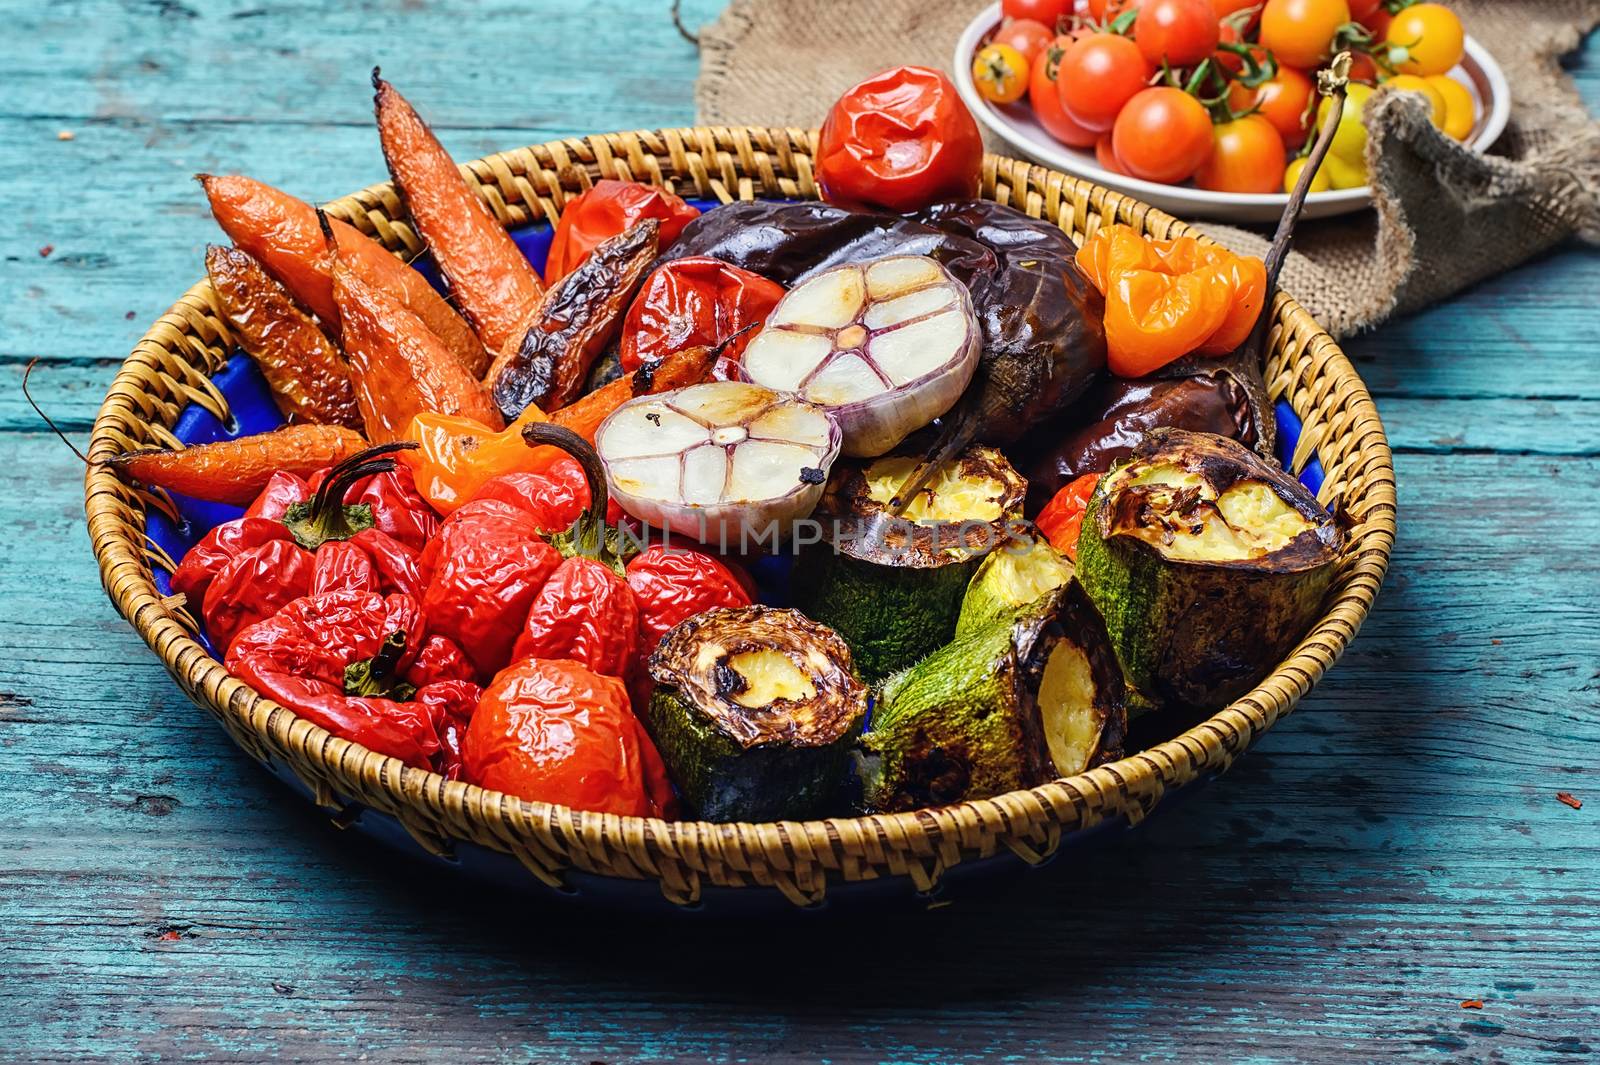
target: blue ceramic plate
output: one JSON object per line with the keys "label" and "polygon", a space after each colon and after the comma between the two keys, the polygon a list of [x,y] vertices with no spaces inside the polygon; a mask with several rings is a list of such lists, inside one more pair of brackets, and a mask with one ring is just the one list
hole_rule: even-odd
{"label": "blue ceramic plate", "polygon": [[[467,842],[456,842],[453,857],[441,858],[425,851],[395,818],[352,803],[334,817],[336,822],[429,864],[517,891],[578,900],[596,905],[675,914],[745,915],[800,912],[774,890],[706,887],[700,904],[686,908],[665,901],[654,881],[633,881],[571,871],[564,891],[548,888],[532,878],[514,857]],[[977,886],[1004,881],[1004,874],[1052,865],[1064,851],[1087,846],[1130,826],[1120,818],[1069,836],[1055,857],[1033,868],[1009,852],[989,859],[963,863],[946,872],[933,896],[917,894],[906,878],[830,884],[826,899],[816,910],[854,909],[893,903],[926,904],[931,898],[972,892]],[[226,423],[194,404],[180,413],[173,432],[185,444],[205,443],[269,431],[284,423],[265,382],[251,358],[237,353],[212,380],[229,402],[232,418]],[[173,559],[180,559],[211,527],[242,515],[244,509],[172,495],[183,520],[176,523],[157,511],[148,515],[149,538]],[[512,232],[527,260],[543,270],[552,234],[549,225],[539,224]],[[1287,466],[1299,438],[1301,423],[1286,401],[1275,405],[1279,459]],[[776,559],[754,569],[766,601],[782,603],[786,597],[787,565]],[[268,768],[309,802],[313,796],[287,766],[269,761]],[[1315,457],[1299,477],[1314,494],[1322,485],[1323,469]],[[1177,794],[1192,795],[1211,777],[1205,777],[1168,796],[1157,809],[1168,810]],[[416,267],[442,292],[442,282],[430,261],[418,260]],[[157,568],[153,580],[163,595],[171,593],[169,574]],[[690,201],[703,212],[718,205],[713,201]],[[220,659],[205,636],[200,641]]]}

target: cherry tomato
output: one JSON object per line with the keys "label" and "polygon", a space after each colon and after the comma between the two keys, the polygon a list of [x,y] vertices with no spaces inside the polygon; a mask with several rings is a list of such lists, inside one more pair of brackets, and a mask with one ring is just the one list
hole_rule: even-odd
{"label": "cherry tomato", "polygon": [[1125,176],[1132,176],[1116,156],[1113,143],[1113,136],[1110,132],[1100,136],[1095,143],[1095,151],[1097,164],[1103,169],[1114,174]]}
{"label": "cherry tomato", "polygon": [[972,76],[979,93],[984,99],[997,103],[1010,103],[1019,99],[1027,91],[1029,72],[1027,60],[1017,49],[1005,44],[990,44],[976,53],[972,66]]}
{"label": "cherry tomato", "polygon": [[1310,106],[1315,93],[1314,84],[1308,76],[1293,67],[1280,67],[1275,75],[1253,90],[1235,81],[1230,87],[1229,105],[1236,111],[1244,111],[1253,107],[1274,126],[1287,147],[1295,148],[1304,143],[1310,130]]}
{"label": "cherry tomato", "polygon": [[1009,45],[1023,55],[1030,68],[1035,59],[1053,43],[1056,35],[1053,29],[1038,21],[1031,19],[1018,19],[1007,22],[991,39],[991,44]]}
{"label": "cherry tomato", "polygon": [[1430,121],[1438,128],[1443,128],[1447,114],[1446,100],[1435,86],[1420,76],[1404,74],[1388,79],[1382,86],[1396,90],[1417,93],[1426,99],[1430,108]]}
{"label": "cherry tomato", "polygon": [[1083,127],[1066,114],[1061,104],[1056,79],[1061,57],[1072,42],[1071,38],[1062,36],[1035,58],[1030,75],[1029,100],[1037,120],[1051,136],[1072,147],[1085,148],[1092,146],[1098,138],[1098,134]]}
{"label": "cherry tomato", "polygon": [[1195,184],[1200,188],[1213,191],[1247,193],[1275,193],[1282,185],[1286,162],[1285,146],[1275,127],[1258,113],[1216,125],[1213,129],[1213,148],[1210,156],[1194,175]]}
{"label": "cherry tomato", "polygon": [[[1302,173],[1309,161],[1307,157],[1299,157],[1289,162],[1284,174],[1283,183],[1283,192],[1293,194]],[[1324,192],[1332,189],[1332,184],[1326,167],[1322,167],[1313,176],[1307,192]]]}
{"label": "cherry tomato", "polygon": [[1340,26],[1352,20],[1347,0],[1268,0],[1262,12],[1259,37],[1260,43],[1274,54],[1280,63],[1304,69],[1314,69],[1327,57],[1333,37]]}
{"label": "cherry tomato", "polygon": [[1219,24],[1208,0],[1146,0],[1139,9],[1133,27],[1134,38],[1144,59],[1153,67],[1159,67],[1164,62],[1174,68],[1193,66],[1201,62],[1215,50],[1219,41]]}
{"label": "cherry tomato", "polygon": [[1107,22],[1130,10],[1135,10],[1141,6],[1144,0],[1087,0],[1087,9],[1089,17],[1096,22]]}
{"label": "cherry tomato", "polygon": [[848,89],[832,107],[821,130],[815,173],[827,201],[843,206],[875,205],[904,213],[942,200],[975,198],[979,188],[983,149],[979,128],[949,79],[939,71],[928,67],[903,66],[884,71]]}
{"label": "cherry tomato", "polygon": [[1452,11],[1438,3],[1421,3],[1403,9],[1396,14],[1387,28],[1384,39],[1394,52],[1397,69],[1404,74],[1424,76],[1444,74],[1460,62],[1464,54],[1464,29],[1460,20]]}
{"label": "cherry tomato", "polygon": [[[1347,98],[1341,113],[1339,123],[1330,146],[1330,157],[1337,156],[1353,164],[1363,160],[1367,137],[1364,121],[1364,108],[1375,90],[1367,86],[1353,83],[1347,90]],[[1331,101],[1324,99],[1318,105],[1315,122],[1319,130],[1331,109]]]}
{"label": "cherry tomato", "polygon": [[1056,28],[1058,20],[1072,17],[1074,6],[1073,0],[1002,0],[1002,13],[1007,19],[1032,20],[1039,22],[1052,29]]}
{"label": "cherry tomato", "polygon": [[1444,100],[1446,111],[1443,128],[1446,134],[1459,141],[1465,141],[1470,135],[1476,123],[1476,107],[1471,93],[1464,85],[1447,75],[1434,75],[1426,78],[1426,82],[1434,88]]}
{"label": "cherry tomato", "polygon": [[1352,51],[1351,55],[1350,80],[1364,84],[1375,85],[1379,77],[1379,69],[1374,59],[1368,52]]}
{"label": "cherry tomato", "polygon": [[1151,71],[1137,45],[1126,37],[1102,33],[1088,36],[1077,41],[1063,54],[1057,76],[1057,83],[1061,104],[1068,115],[1085,128],[1101,132],[1111,129],[1124,105],[1145,87]]}
{"label": "cherry tomato", "polygon": [[1166,183],[1177,183],[1189,178],[1206,161],[1212,150],[1211,122],[1204,106],[1192,96],[1179,89],[1163,86],[1144,89],[1132,98],[1117,117],[1113,131],[1113,148],[1117,158],[1130,174],[1141,179]]}
{"label": "cherry tomato", "polygon": [[1360,22],[1371,16],[1383,6],[1383,0],[1348,0],[1352,20]]}
{"label": "cherry tomato", "polygon": [[1218,20],[1222,20],[1242,10],[1259,6],[1262,0],[1210,0],[1213,11]]}
{"label": "cherry tomato", "polygon": [[1385,39],[1389,27],[1395,16],[1385,8],[1381,6],[1368,15],[1357,20],[1367,31],[1374,40],[1381,41]]}

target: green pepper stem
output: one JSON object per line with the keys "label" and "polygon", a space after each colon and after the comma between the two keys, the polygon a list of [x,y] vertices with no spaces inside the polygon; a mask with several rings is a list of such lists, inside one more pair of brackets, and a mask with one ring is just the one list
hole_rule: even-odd
{"label": "green pepper stem", "polygon": [[386,635],[376,654],[372,658],[347,665],[344,674],[343,690],[345,695],[353,697],[372,697],[403,701],[411,699],[416,693],[416,686],[407,682],[399,675],[397,667],[406,650],[407,642],[405,631],[397,630]]}
{"label": "green pepper stem", "polygon": [[394,442],[368,448],[349,457],[328,470],[321,485],[310,501],[291,506],[282,519],[299,545],[312,552],[329,540],[346,540],[374,525],[375,518],[367,504],[346,505],[343,498],[357,482],[369,477],[394,470],[397,462],[390,455],[395,452],[418,448],[416,442]]}
{"label": "green pepper stem", "polygon": [[522,431],[523,440],[529,447],[554,446],[565,452],[578,463],[584,475],[590,496],[589,505],[576,521],[571,531],[574,550],[589,557],[598,557],[605,546],[606,516],[609,500],[603,465],[593,445],[572,430],[546,422],[535,422],[524,427]]}

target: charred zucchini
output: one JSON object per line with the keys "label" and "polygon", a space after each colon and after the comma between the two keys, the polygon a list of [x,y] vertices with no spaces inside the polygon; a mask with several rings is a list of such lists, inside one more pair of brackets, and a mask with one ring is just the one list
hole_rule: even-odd
{"label": "charred zucchini", "polygon": [[981,559],[1025,525],[1019,520],[1027,484],[997,449],[976,446],[943,465],[898,518],[889,514],[889,501],[917,462],[913,457],[890,457],[836,466],[816,513],[828,541],[800,555],[793,578],[794,604],[807,615],[837,630],[851,647],[859,673],[870,683],[910,664],[952,639],[966,586]]}
{"label": "charred zucchini", "polygon": [[1075,581],[1009,614],[982,625],[885,683],[870,731],[863,739],[862,776],[867,805],[877,811],[899,811],[986,797],[1076,773],[1117,756],[1126,726],[1122,679],[1102,621]]}
{"label": "charred zucchini", "polygon": [[960,637],[995,619],[1034,602],[1070,581],[1074,572],[1073,564],[1033,529],[992,551],[980,564],[964,594],[955,634]]}
{"label": "charred zucchini", "polygon": [[650,674],[656,685],[645,716],[646,725],[684,801],[698,817],[716,821],[762,821],[802,818],[821,813],[848,771],[850,749],[866,714],[868,692],[853,672],[849,649],[837,634],[797,612],[758,606],[710,610],[671,629],[650,659]]}
{"label": "charred zucchini", "polygon": [[1078,547],[1077,575],[1104,618],[1130,687],[1155,705],[1198,710],[1215,710],[1243,694],[1265,676],[1309,628],[1333,578],[1342,540],[1331,516],[1297,480],[1238,443],[1212,434],[1160,429],[1134,449],[1129,460],[1104,477],[1088,506]]}

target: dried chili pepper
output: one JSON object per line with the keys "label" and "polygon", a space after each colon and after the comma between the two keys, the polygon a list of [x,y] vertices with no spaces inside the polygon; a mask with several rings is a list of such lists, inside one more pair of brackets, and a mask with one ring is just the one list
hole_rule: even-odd
{"label": "dried chili pepper", "polygon": [[298,597],[271,616],[244,629],[230,647],[225,663],[230,671],[258,691],[334,734],[419,768],[443,769],[441,733],[472,715],[480,690],[463,676],[444,677],[437,668],[424,675],[414,668],[425,643],[423,617],[414,598],[400,594],[385,596],[356,588]]}
{"label": "dried chili pepper", "polygon": [[[331,269],[325,238],[314,207],[264,183],[239,175],[219,176],[198,175],[215,219],[234,244],[253,256],[302,303],[332,328],[339,322],[339,312],[333,296]],[[368,285],[383,291],[422,320],[426,326],[474,376],[482,375],[490,356],[467,322],[413,269],[347,223],[329,219],[341,256]]]}
{"label": "dried chili pepper", "polygon": [[664,770],[651,742],[634,716],[622,680],[593,671],[574,661],[525,659],[502,671],[484,691],[462,743],[465,780],[528,800],[561,804],[577,809],[634,816],[658,816],[671,801]]}
{"label": "dried chili pepper", "polygon": [[1079,249],[1076,264],[1106,297],[1105,323],[1109,369],[1122,377],[1142,377],[1189,353],[1226,354],[1245,342],[1263,306],[1266,289],[1265,265],[1257,258],[1235,254],[1219,246],[1202,244],[1192,236],[1156,241],[1123,224],[1104,228]]}
{"label": "dried chili pepper", "polygon": [[1075,562],[1077,557],[1077,544],[1087,506],[1100,477],[1099,473],[1089,473],[1076,478],[1060,489],[1035,519],[1035,525],[1054,548]]}
{"label": "dried chili pepper", "polygon": [[651,218],[659,223],[658,241],[662,249],[671,244],[687,224],[700,215],[695,208],[665,189],[636,182],[603,179],[564,206],[553,236],[545,268],[546,283],[551,285],[578,267],[603,242],[624,232],[640,221]]}
{"label": "dried chili pepper", "polygon": [[229,326],[243,350],[257,363],[280,411],[289,421],[339,425],[358,431],[363,427],[347,368],[334,344],[311,317],[297,305],[281,284],[270,276],[256,259],[240,249],[209,245],[205,257],[207,273]]}
{"label": "dried chili pepper", "polygon": [[578,396],[591,365],[618,332],[628,307],[658,249],[659,222],[647,217],[620,234],[603,241],[575,270],[555,281],[529,317],[515,331],[515,337],[498,354],[487,375],[494,401],[507,421],[513,420],[532,404],[548,411],[570,404]]}
{"label": "dried chili pepper", "polygon": [[104,460],[104,464],[146,485],[168,489],[196,499],[242,506],[257,498],[279,472],[304,475],[345,460],[365,447],[367,443],[358,432],[343,426],[300,424],[261,434],[174,449],[158,449],[129,452]]}
{"label": "dried chili pepper", "polygon": [[510,237],[466,183],[457,166],[413,108],[374,68],[372,76],[377,123],[387,164],[412,219],[461,308],[488,350],[498,353],[512,338],[512,331],[540,299],[545,286]]}
{"label": "dried chili pepper", "polygon": [[748,271],[710,257],[689,257],[666,263],[650,274],[629,309],[624,322],[619,352],[622,368],[630,371],[686,347],[726,345],[714,374],[721,380],[737,379],[737,363],[753,333],[740,336],[742,331],[764,322],[785,291],[781,285]]}

